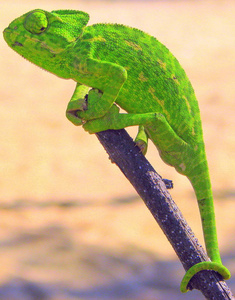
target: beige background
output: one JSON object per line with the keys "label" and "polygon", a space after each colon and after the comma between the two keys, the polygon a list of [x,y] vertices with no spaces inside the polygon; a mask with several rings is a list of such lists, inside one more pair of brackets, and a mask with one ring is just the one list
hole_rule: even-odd
{"label": "beige background", "polygon": [[[111,164],[105,152],[96,138],[71,125],[64,116],[66,107],[75,86],[74,82],[60,79],[32,65],[10,49],[0,36],[1,95],[0,116],[1,139],[0,156],[0,299],[38,299],[204,299],[197,290],[182,296],[179,291],[179,284],[184,271],[167,240],[136,193],[115,165]],[[235,248],[235,175],[235,117],[235,86],[234,82],[235,74],[235,1],[128,1],[118,2],[44,0],[18,1],[0,2],[0,21],[1,31],[16,17],[34,8],[50,10],[63,8],[83,10],[91,14],[90,24],[100,22],[117,22],[139,28],[155,36],[170,49],[182,64],[193,84],[200,104],[205,140],[215,199],[220,248],[224,262],[235,276],[234,252]],[[151,144],[147,157],[161,175],[174,181],[174,189],[171,194],[201,242],[203,241],[199,215],[193,191],[186,178],[176,173],[174,169],[162,163],[155,148]],[[234,276],[228,283],[235,290]],[[137,131],[134,127],[129,132],[134,136]]]}

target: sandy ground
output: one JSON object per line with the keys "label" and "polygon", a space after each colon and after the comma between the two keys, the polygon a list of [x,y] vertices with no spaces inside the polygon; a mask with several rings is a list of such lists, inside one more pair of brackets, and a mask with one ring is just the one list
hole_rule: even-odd
{"label": "sandy ground", "polygon": [[[57,78],[27,62],[9,48],[0,35],[1,95],[0,115],[1,129],[0,168],[1,172],[0,183],[0,299],[141,299],[204,299],[197,290],[182,296],[179,291],[179,284],[184,271],[168,242],[146,208],[133,189],[115,165],[111,164],[105,152],[96,138],[71,125],[63,115],[76,83]],[[11,0],[0,4],[1,17],[0,21],[1,31],[16,17],[34,8],[43,8],[49,10],[64,8],[88,11],[91,16],[90,23],[103,22],[118,22],[139,28],[155,36],[171,50],[183,65],[193,83],[200,105],[209,164],[214,193],[220,245],[223,260],[234,275],[229,282],[230,287],[235,291],[235,235],[235,181],[234,177],[235,129],[235,84],[235,27],[234,23],[235,1],[129,1],[121,2],[77,1]],[[175,188],[171,193],[198,237],[202,241],[201,226],[196,203],[192,189],[186,178],[178,174],[171,168],[162,163],[154,147],[150,146],[147,157],[161,175],[174,181]],[[137,129],[131,129],[130,133],[134,135]]]}

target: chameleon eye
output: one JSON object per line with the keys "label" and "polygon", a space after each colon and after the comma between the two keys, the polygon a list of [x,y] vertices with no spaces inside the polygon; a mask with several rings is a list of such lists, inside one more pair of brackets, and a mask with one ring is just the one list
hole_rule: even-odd
{"label": "chameleon eye", "polygon": [[25,29],[32,33],[33,34],[39,34],[43,32],[47,29],[48,23],[47,17],[46,16],[44,12],[38,11],[37,11],[30,13],[26,18],[24,24]]}

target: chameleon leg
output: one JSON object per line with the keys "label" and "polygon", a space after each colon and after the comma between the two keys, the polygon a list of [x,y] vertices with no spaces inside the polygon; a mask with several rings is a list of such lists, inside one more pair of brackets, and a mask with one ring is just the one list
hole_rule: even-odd
{"label": "chameleon leg", "polygon": [[138,133],[135,139],[135,141],[137,145],[140,149],[143,154],[145,155],[147,151],[148,141],[148,136],[143,125],[139,126],[139,128]]}
{"label": "chameleon leg", "polygon": [[79,82],[76,86],[75,90],[69,103],[68,104],[66,112],[66,116],[68,120],[72,122],[73,124],[77,126],[82,125],[82,120],[77,117],[76,114],[77,111],[83,111],[87,109],[86,96],[87,95],[90,88],[84,85],[80,85]]}
{"label": "chameleon leg", "polygon": [[156,135],[158,140],[157,144],[160,144],[160,149],[165,148],[169,151],[173,148],[173,151],[183,151],[186,144],[174,131],[166,120],[163,114],[159,113],[153,113],[133,114],[119,113],[119,108],[114,104],[110,109],[103,117],[96,119],[87,121],[83,126],[84,129],[90,133],[94,133],[110,129],[116,130],[131,126],[140,126],[140,129],[137,138],[146,142],[147,134],[143,131],[145,126],[152,129]]}

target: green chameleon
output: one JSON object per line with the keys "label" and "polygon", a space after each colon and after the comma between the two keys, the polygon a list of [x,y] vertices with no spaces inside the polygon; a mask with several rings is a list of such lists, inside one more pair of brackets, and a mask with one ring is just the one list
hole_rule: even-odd
{"label": "green chameleon", "polygon": [[[181,284],[181,291],[186,293],[189,281],[198,272],[202,270],[214,270],[221,274],[224,279],[230,279],[230,273],[222,264],[218,248],[212,193],[203,139],[199,108],[192,86],[180,64],[164,45],[155,38],[137,29],[122,25],[114,24],[98,24],[87,26],[89,15],[83,11],[65,10],[58,10],[50,12],[39,9],[27,13],[16,19],[4,31],[4,37],[9,46],[25,58],[42,68],[60,77],[67,79],[72,79],[77,82],[76,88],[67,108],[66,114],[68,119],[76,125],[82,125],[87,132],[94,133],[110,129],[121,129],[128,126],[139,125],[139,130],[135,140],[145,154],[147,147],[147,141],[149,137],[156,146],[164,162],[174,167],[180,173],[188,177],[195,191],[200,211],[207,253],[211,260],[199,263],[191,267],[186,273]],[[119,113],[119,107],[123,108],[128,113]]]}

